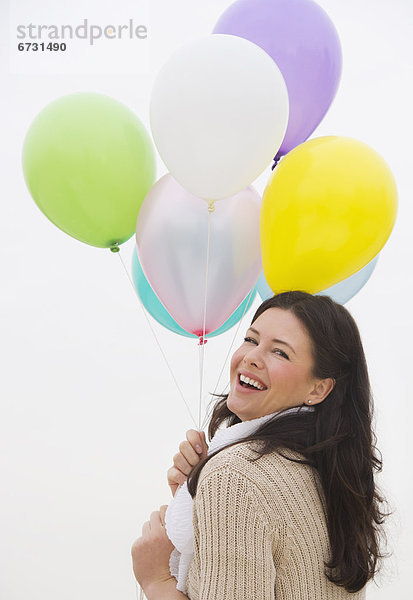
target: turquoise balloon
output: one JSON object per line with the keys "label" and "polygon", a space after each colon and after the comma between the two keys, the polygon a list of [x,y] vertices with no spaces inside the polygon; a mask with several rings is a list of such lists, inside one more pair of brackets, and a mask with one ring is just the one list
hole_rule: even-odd
{"label": "turquoise balloon", "polygon": [[[328,288],[319,292],[314,295],[328,295],[336,302],[340,304],[344,304],[357,294],[360,290],[367,282],[373,272],[377,262],[379,254],[377,256],[360,270],[349,277]],[[257,283],[256,288],[263,301],[273,296],[274,294],[266,281],[263,271],[262,271]]]}
{"label": "turquoise balloon", "polygon": [[[173,332],[188,337],[198,339],[198,336],[188,332],[178,325],[178,324],[171,316],[160,301],[151,287],[142,269],[137,253],[136,246],[132,258],[132,277],[135,288],[144,306],[154,319],[163,326]],[[254,288],[248,303],[248,295],[234,312],[221,327],[205,336],[207,338],[216,336],[225,332],[238,323],[247,309],[247,304],[250,308],[257,292],[256,288]]]}

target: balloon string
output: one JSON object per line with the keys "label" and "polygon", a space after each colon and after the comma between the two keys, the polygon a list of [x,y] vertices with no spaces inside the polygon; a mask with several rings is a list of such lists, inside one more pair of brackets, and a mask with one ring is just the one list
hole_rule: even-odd
{"label": "balloon string", "polygon": [[118,251],[117,254],[118,255],[133,289],[138,299],[144,315],[149,326],[155,338],[157,344],[170,372],[178,390],[187,408],[191,418],[195,425],[195,427],[197,426],[196,422],[188,405],[181,390],[167,359],[165,354],[160,344],[153,328],[147,315],[142,302],[136,290],[128,270],[124,262],[120,251]]}
{"label": "balloon string", "polygon": [[[251,290],[246,304],[242,315],[238,323],[238,326],[233,337],[231,344],[228,351],[216,384],[213,394],[215,394],[218,387],[219,383],[230,353],[235,340],[241,325],[243,319],[251,300],[254,290],[255,285]],[[209,414],[206,416],[202,425],[202,430],[203,430],[209,417]],[[224,394],[226,388],[229,384],[227,383],[223,392]]]}
{"label": "balloon string", "polygon": [[201,411],[202,389],[203,372],[204,358],[204,350],[205,344],[201,344],[200,346],[199,344],[199,367],[200,389],[199,407],[198,416],[198,431],[201,431],[200,427],[201,415]]}
{"label": "balloon string", "polygon": [[206,342],[205,338],[206,320],[207,297],[208,281],[209,260],[210,248],[210,238],[211,220],[211,216],[215,209],[214,201],[209,201],[208,206],[208,223],[207,246],[206,268],[205,283],[204,308],[203,323],[203,330],[202,337],[199,343],[199,352],[200,374],[200,388],[199,399],[198,422],[198,430],[201,431],[201,414],[202,396],[203,382],[204,360],[204,347]]}

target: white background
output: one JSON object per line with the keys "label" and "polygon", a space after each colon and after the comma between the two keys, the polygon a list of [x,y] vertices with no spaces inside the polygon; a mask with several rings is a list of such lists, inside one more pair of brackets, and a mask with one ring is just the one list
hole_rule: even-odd
{"label": "white background", "polygon": [[[112,96],[132,108],[148,127],[150,89],[159,68],[178,45],[209,33],[230,1],[152,0],[150,14],[146,3],[119,0],[112,6],[96,0],[71,1],[71,14],[59,4],[42,0],[32,3],[15,1],[11,7],[1,2],[1,64],[2,74],[1,115],[2,217],[0,221],[2,249],[0,450],[0,597],[5,600],[51,600],[130,599],[136,596],[129,549],[151,512],[171,500],[165,474],[187,430],[197,424],[199,389],[198,348],[195,342],[153,325],[194,416],[193,422],[172,380],[117,255],[75,241],[52,225],[41,213],[29,195],[22,176],[21,151],[24,136],[35,115],[54,98],[77,91],[96,91]],[[413,12],[410,0],[321,0],[340,34],[344,61],[342,78],[336,99],[314,136],[334,134],[350,136],[368,143],[384,157],[395,174],[400,196],[399,217],[368,284],[347,306],[359,325],[369,366],[376,407],[376,432],[385,467],[378,481],[395,514],[388,520],[389,550],[393,552],[377,582],[368,586],[367,599],[411,598],[411,582],[413,522],[410,507],[412,491],[411,395],[409,376],[412,360],[411,277],[411,170],[412,48],[410,38]],[[60,70],[56,57],[38,56],[44,63],[18,73],[13,59],[17,42],[12,18],[24,18],[24,7],[35,6],[44,22],[55,22],[61,9],[62,19],[122,20],[147,18],[148,46],[133,62],[133,44],[115,41],[119,68],[103,61],[107,50],[93,46],[102,61],[88,72],[78,59]],[[205,349],[204,401],[213,390],[236,329],[208,342]],[[245,318],[235,342],[237,347],[259,303],[258,298]],[[129,268],[134,239],[122,246],[122,255]],[[254,185],[262,193],[270,167]],[[229,379],[227,365],[218,390],[222,390]],[[27,8],[27,21],[34,19],[33,8]],[[159,160],[158,178],[167,172]]]}

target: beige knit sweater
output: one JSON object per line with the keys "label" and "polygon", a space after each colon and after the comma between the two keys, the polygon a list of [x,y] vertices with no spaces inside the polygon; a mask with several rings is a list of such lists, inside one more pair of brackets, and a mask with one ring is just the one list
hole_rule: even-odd
{"label": "beige knit sweater", "polygon": [[[188,597],[192,600],[342,600],[346,599],[361,600],[365,598],[365,588],[357,593],[348,593],[345,589],[330,582],[324,574],[324,561],[328,560],[330,549],[325,514],[325,501],[317,471],[306,465],[297,464],[282,457],[275,451],[253,462],[249,459],[256,457],[252,449],[257,442],[240,442],[230,448],[224,449],[207,462],[200,475],[193,507],[194,551],[186,582]],[[303,459],[300,454],[283,449],[284,455]]]}

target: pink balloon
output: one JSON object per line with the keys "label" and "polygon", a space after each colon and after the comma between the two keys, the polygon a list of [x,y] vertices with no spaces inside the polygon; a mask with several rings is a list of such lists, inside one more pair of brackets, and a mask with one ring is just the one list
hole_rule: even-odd
{"label": "pink balloon", "polygon": [[[205,201],[188,192],[168,173],[154,185],[145,198],[138,215],[136,234],[137,251],[144,273],[156,295],[177,323],[188,332],[201,336],[203,332],[205,285],[208,233],[208,206]],[[237,308],[256,284],[262,268],[259,230],[260,196],[251,186],[233,196],[215,203],[215,210],[211,215],[210,238],[205,333],[212,332],[222,325]]]}

